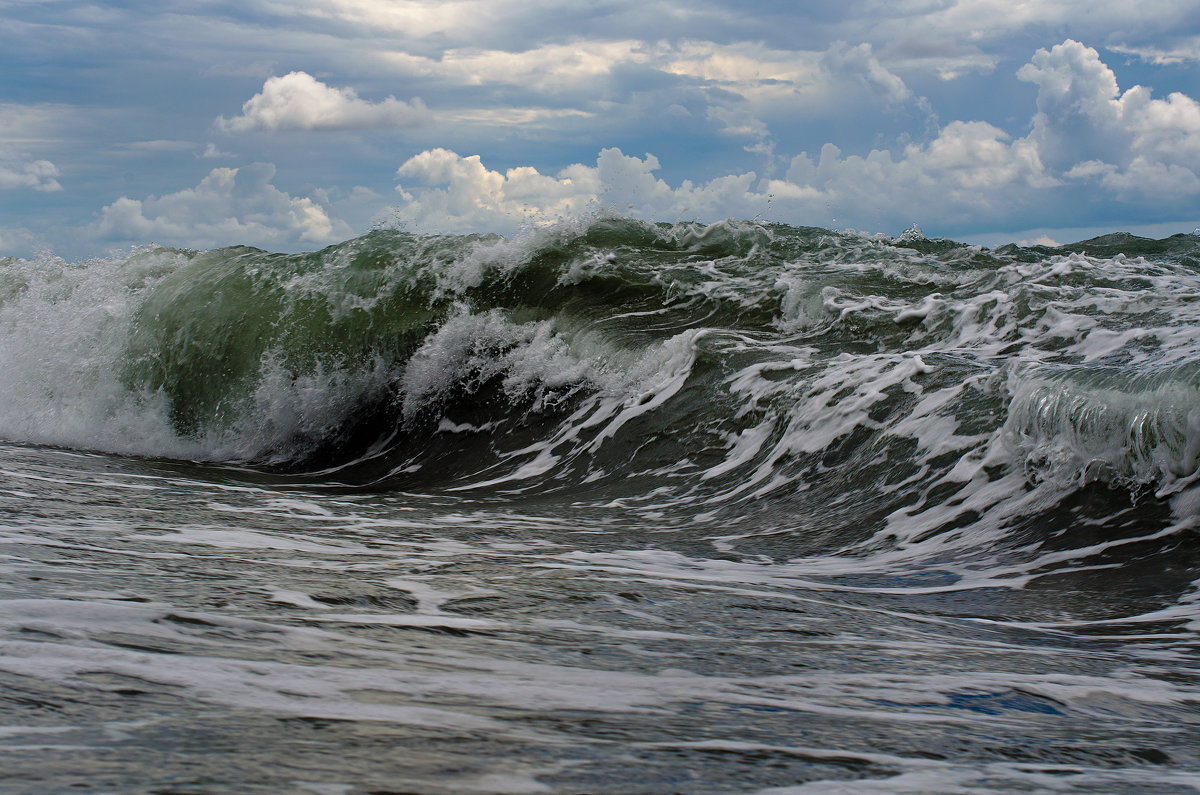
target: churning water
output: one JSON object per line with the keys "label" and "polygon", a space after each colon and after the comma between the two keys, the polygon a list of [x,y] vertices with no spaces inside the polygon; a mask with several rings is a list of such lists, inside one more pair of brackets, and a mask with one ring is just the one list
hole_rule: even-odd
{"label": "churning water", "polygon": [[502,238],[420,236],[381,230],[313,254],[281,255],[243,247],[196,252],[157,248],[73,265],[51,257],[0,260],[0,508],[0,784],[14,791],[183,792],[1181,792],[1200,788],[1200,236],[1153,241],[1116,234],[1068,247],[983,249],[907,234],[898,239],[748,223],[667,226],[603,217]]}

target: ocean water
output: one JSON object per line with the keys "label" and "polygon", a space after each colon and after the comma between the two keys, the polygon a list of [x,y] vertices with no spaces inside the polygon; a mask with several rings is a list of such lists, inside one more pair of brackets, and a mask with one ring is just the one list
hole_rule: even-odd
{"label": "ocean water", "polygon": [[426,236],[382,229],[315,253],[283,256],[245,247],[198,252],[153,247],[74,264],[48,256],[0,260],[0,787],[4,792],[272,793],[1195,792],[1200,780],[1200,235],[1148,240],[1118,233],[1065,247],[980,249],[909,232],[897,238],[745,222],[661,225],[605,216],[499,237]]}

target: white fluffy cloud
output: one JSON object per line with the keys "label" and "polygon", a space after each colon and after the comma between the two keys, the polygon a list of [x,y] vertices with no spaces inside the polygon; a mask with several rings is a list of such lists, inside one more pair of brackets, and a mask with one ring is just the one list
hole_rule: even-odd
{"label": "white fluffy cloud", "polygon": [[[522,223],[543,221],[603,207],[658,221],[683,217],[710,221],[725,217],[761,217],[799,223],[831,223],[835,218],[887,228],[912,222],[914,213],[944,222],[962,221],[981,214],[1009,213],[1028,192],[1058,184],[1044,170],[1030,141],[1010,141],[1004,132],[984,122],[954,122],[927,146],[910,145],[897,159],[884,150],[844,158],[836,146],[827,143],[816,160],[804,153],[794,158],[784,179],[759,180],[755,172],[723,176],[699,185],[687,180],[674,187],[653,174],[661,166],[655,156],[631,157],[616,149],[603,149],[594,166],[575,164],[550,177],[528,167],[499,172],[487,169],[478,156],[464,157],[443,149],[424,152],[408,160],[397,173],[406,183],[398,189],[404,202],[392,210],[393,216],[422,231],[511,231]],[[425,186],[408,186],[409,178]]]}
{"label": "white fluffy cloud", "polygon": [[510,169],[505,173],[486,169],[479,156],[462,157],[449,150],[439,148],[423,152],[409,159],[396,172],[406,182],[410,179],[425,186],[406,191],[402,184],[396,187],[404,203],[392,209],[395,217],[423,231],[463,232],[493,229],[509,231],[524,221],[577,214],[597,198],[599,182],[594,171],[580,165],[570,166],[555,177],[540,174],[536,169],[526,167]]}
{"label": "white fluffy cloud", "polygon": [[428,123],[429,113],[419,98],[406,102],[390,97],[375,103],[360,99],[352,88],[336,88],[328,86],[302,71],[267,79],[261,91],[243,104],[242,115],[229,119],[218,117],[217,127],[230,133],[254,130],[348,130],[415,127]]}
{"label": "white fluffy cloud", "polygon": [[942,224],[961,224],[980,217],[1001,217],[1011,213],[1038,191],[1055,186],[1059,181],[1047,173],[1032,143],[1024,139],[1013,141],[1001,130],[985,122],[956,122],[949,124],[927,145],[909,145],[897,156],[879,149],[864,156],[843,156],[836,146],[827,143],[816,160],[803,153],[793,159],[785,179],[769,181],[766,187],[782,208],[802,213],[798,218],[816,218],[825,223],[820,207],[854,225],[865,224],[874,228],[888,228],[913,220],[937,219]]}
{"label": "white fluffy cloud", "polygon": [[[658,220],[676,218],[763,217],[797,223],[840,224],[884,230],[926,218],[946,226],[1036,222],[1062,192],[1080,188],[1080,180],[1096,180],[1118,200],[1200,195],[1200,104],[1180,92],[1160,101],[1139,85],[1121,94],[1114,75],[1095,51],[1069,39],[1050,50],[1039,50],[1018,76],[1038,86],[1037,109],[1029,135],[1016,139],[992,124],[980,121],[953,121],[941,129],[932,140],[895,151],[875,150],[864,156],[843,154],[834,144],[826,144],[815,158],[803,153],[793,158],[783,179],[762,179],[754,172],[729,175],[699,185],[686,180],[674,188],[653,174],[660,166],[655,156],[631,157],[616,149],[603,149],[594,166],[575,164],[550,177],[528,167],[501,172],[489,170],[478,156],[462,157],[445,149],[430,150],[410,159],[399,170],[403,202],[393,213],[417,228],[431,231],[510,230],[521,223],[572,214],[586,208],[607,207]],[[880,67],[869,49],[835,45],[825,57],[825,67],[859,77],[867,88],[894,102],[912,97],[902,81]],[[712,114],[744,135],[764,137],[752,116]],[[744,81],[748,64],[735,59],[707,73]]]}
{"label": "white fluffy cloud", "polygon": [[35,190],[49,192],[62,190],[56,178],[61,176],[58,168],[48,160],[38,160],[0,152],[0,189],[30,188]]}
{"label": "white fluffy cloud", "polygon": [[61,186],[57,179],[61,174],[57,166],[48,159],[41,159],[30,153],[45,151],[48,142],[53,142],[61,136],[63,130],[79,124],[79,114],[67,106],[51,104],[28,105],[0,102],[0,189],[30,189],[46,192],[60,191]]}
{"label": "white fluffy cloud", "polygon": [[215,168],[196,187],[165,195],[141,200],[122,197],[103,209],[100,217],[88,230],[99,239],[123,242],[155,241],[160,243],[201,248],[237,243],[275,247],[328,242],[348,236],[351,232],[345,224],[331,219],[325,210],[311,198],[290,196],[270,183],[276,171],[272,164],[259,163],[239,168]]}
{"label": "white fluffy cloud", "polygon": [[1200,194],[1200,102],[1181,93],[1171,93],[1166,100],[1152,98],[1150,89],[1137,85],[1121,93],[1114,73],[1101,60],[1096,50],[1069,39],[1047,51],[1042,48],[1018,73],[1018,78],[1038,85],[1037,111],[1029,137],[1046,163],[1072,178],[1095,179],[1121,197],[1150,196],[1169,198]]}

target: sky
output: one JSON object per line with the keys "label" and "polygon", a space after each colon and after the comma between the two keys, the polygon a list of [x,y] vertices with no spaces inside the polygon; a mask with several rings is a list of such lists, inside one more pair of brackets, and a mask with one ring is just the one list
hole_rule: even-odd
{"label": "sky", "polygon": [[447,0],[131,0],[104,4],[79,0],[0,1],[0,255],[26,256],[44,249],[75,260],[150,243],[191,248],[246,244],[279,251],[314,250],[388,224],[419,232],[502,232],[598,210],[663,221],[739,218],[897,234],[915,222],[928,234],[988,245],[1012,242],[1064,243],[1117,229],[1159,237],[1200,227],[1200,4],[1193,0],[856,0],[782,3],[751,0]]}

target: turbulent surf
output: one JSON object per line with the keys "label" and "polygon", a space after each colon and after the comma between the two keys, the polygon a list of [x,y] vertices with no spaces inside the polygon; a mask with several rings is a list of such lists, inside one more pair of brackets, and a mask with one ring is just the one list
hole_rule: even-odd
{"label": "turbulent surf", "polygon": [[[604,216],[529,230],[515,237],[419,235],[385,228],[311,254],[275,254],[243,246],[198,252],[153,247],[77,264],[43,256],[0,260],[0,434],[2,448],[0,677],[26,700],[7,700],[10,771],[60,788],[92,775],[209,791],[373,791],[402,781],[443,791],[833,791],[1181,790],[1200,780],[1195,659],[1200,629],[1200,235],[1151,240],[1118,233],[1066,246],[979,248],[908,232],[896,238],[747,222],[665,225]],[[221,722],[257,745],[231,751],[232,773],[173,733]],[[157,741],[191,764],[128,762]],[[20,751],[50,731],[63,750]],[[412,749],[404,759],[372,752],[383,743]],[[105,758],[142,772],[126,779]]]}

